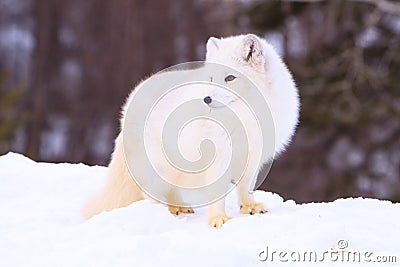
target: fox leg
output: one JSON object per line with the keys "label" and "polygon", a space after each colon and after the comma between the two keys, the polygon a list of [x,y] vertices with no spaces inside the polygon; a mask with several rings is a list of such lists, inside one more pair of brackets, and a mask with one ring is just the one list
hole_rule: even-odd
{"label": "fox leg", "polygon": [[224,223],[228,221],[232,217],[228,217],[225,212],[225,198],[223,198],[212,204],[210,204],[207,208],[208,220],[208,224],[213,227],[218,228],[220,228]]}
{"label": "fox leg", "polygon": [[250,193],[250,189],[252,181],[253,180],[246,178],[248,177],[244,177],[238,184],[237,186],[238,202],[240,208],[240,212],[244,214],[248,214],[252,215],[258,213],[265,213],[266,211],[262,203],[258,203],[256,202],[252,193]]}
{"label": "fox leg", "polygon": [[[181,203],[182,201],[181,197],[178,189],[177,191],[173,189],[165,194],[165,198],[168,204],[167,206],[170,213],[174,215],[178,215],[182,213],[188,213],[186,214],[194,213],[194,209],[189,206],[178,206],[173,204],[176,203]],[[176,185],[181,186],[185,186],[182,182],[183,178],[182,179],[182,174],[178,172],[174,173],[173,170],[170,174],[170,177],[174,177],[168,182],[171,182]]]}

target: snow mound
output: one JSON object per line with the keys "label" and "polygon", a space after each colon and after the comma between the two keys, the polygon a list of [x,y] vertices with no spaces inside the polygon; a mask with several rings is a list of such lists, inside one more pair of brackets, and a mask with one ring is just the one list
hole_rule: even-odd
{"label": "snow mound", "polygon": [[11,153],[0,157],[0,266],[241,266],[366,266],[400,266],[399,242],[400,238],[400,205],[381,200],[357,198],[340,199],[330,203],[297,204],[291,200],[285,201],[277,194],[259,191],[255,192],[256,199],[264,204],[269,213],[261,215],[239,215],[234,193],[229,195],[227,201],[227,213],[234,218],[218,230],[208,226],[204,208],[197,209],[195,214],[176,216],[171,215],[163,205],[148,200],[136,202],[127,207],[103,213],[85,222],[80,216],[80,209],[88,197],[104,183],[107,168],[96,166],[91,167],[81,164],[61,164],[37,163],[19,154]]}

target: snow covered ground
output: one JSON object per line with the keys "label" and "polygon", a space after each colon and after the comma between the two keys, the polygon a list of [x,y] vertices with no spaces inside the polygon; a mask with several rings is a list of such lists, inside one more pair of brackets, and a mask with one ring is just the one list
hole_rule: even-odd
{"label": "snow covered ground", "polygon": [[278,194],[256,191],[256,198],[265,204],[269,213],[261,215],[240,215],[236,206],[234,193],[228,197],[227,211],[233,218],[219,230],[208,227],[204,209],[198,209],[195,214],[176,217],[170,214],[163,205],[147,201],[135,202],[128,207],[101,214],[85,222],[80,217],[80,208],[90,194],[101,186],[105,179],[106,167],[91,167],[80,164],[59,164],[37,163],[19,154],[10,153],[0,157],[0,266],[241,266],[400,266],[400,204],[371,199],[342,199],[329,203],[297,204],[292,200],[284,201]]}

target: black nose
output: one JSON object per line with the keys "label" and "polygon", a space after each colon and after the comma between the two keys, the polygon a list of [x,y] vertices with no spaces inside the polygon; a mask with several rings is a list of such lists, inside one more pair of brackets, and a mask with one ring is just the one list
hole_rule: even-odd
{"label": "black nose", "polygon": [[210,96],[206,96],[204,99],[204,101],[206,104],[210,104],[212,102],[212,98]]}

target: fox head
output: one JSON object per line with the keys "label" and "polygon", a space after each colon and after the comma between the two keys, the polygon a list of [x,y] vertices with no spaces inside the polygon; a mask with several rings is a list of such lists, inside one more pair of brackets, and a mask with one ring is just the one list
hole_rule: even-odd
{"label": "fox head", "polygon": [[277,80],[286,80],[290,83],[293,83],[292,76],[281,58],[272,46],[264,39],[252,34],[248,34],[222,38],[210,37],[206,44],[206,61],[218,63],[236,69],[246,75],[258,86],[265,86],[266,80],[273,82]]}
{"label": "fox head", "polygon": [[[217,68],[210,76],[211,81],[233,89],[245,87],[249,79],[243,79],[245,74],[248,77],[254,77],[253,82],[258,79],[251,73],[254,71],[259,73],[263,69],[264,59],[262,52],[263,51],[261,41],[258,37],[252,34],[245,35],[237,36],[220,39],[214,37],[210,37],[207,42],[206,62],[217,63],[228,67],[226,68]],[[219,90],[211,90],[210,95],[205,96],[204,101],[207,104],[212,108],[215,107],[219,107],[236,101],[236,97],[232,94]]]}
{"label": "fox head", "polygon": [[[279,144],[278,153],[288,143],[298,121],[299,103],[297,89],[291,74],[282,60],[273,47],[265,40],[253,34],[242,35],[222,38],[209,37],[206,46],[206,62],[218,63],[229,67],[225,73],[216,73],[214,79],[223,79],[221,83],[232,89],[241,88],[241,92],[246,91],[242,86],[246,86],[243,77],[244,76],[252,82],[263,95],[267,102],[274,118],[275,126],[277,134],[277,140]],[[214,98],[220,103],[236,103],[233,95],[220,90],[213,90],[204,98],[204,102],[213,108],[213,102]]]}

